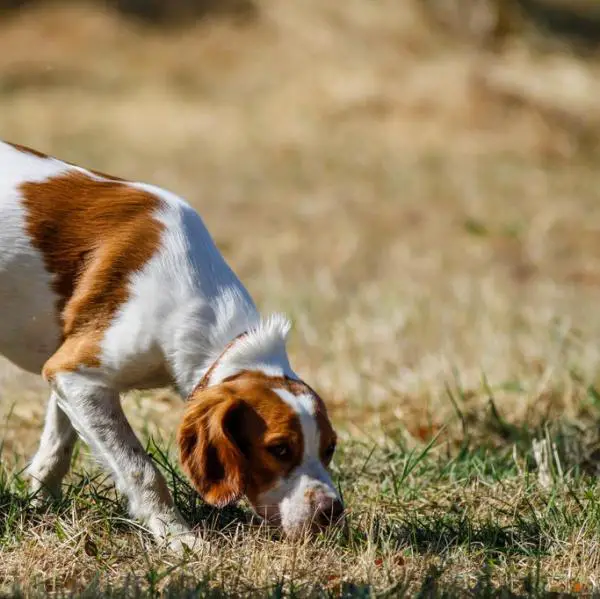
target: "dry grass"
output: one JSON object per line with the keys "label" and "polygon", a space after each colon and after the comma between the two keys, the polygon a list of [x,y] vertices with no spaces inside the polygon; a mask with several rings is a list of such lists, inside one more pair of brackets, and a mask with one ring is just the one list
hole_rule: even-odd
{"label": "dry grass", "polygon": [[[412,2],[307,0],[293,3],[261,0],[259,19],[243,26],[212,21],[169,35],[134,28],[107,15],[75,6],[27,13],[2,23],[0,39],[0,136],[107,172],[157,183],[184,195],[200,210],[223,252],[264,310],[287,310],[296,322],[290,348],[295,368],[326,396],[343,442],[334,470],[353,513],[350,532],[294,547],[248,522],[245,509],[208,513],[181,482],[181,503],[194,523],[207,522],[215,553],[199,562],[192,556],[182,563],[161,552],[130,522],[104,478],[84,484],[97,470],[80,455],[64,502],[43,513],[31,507],[18,472],[35,448],[44,412],[45,390],[41,382],[2,364],[0,439],[4,439],[0,475],[0,594],[20,585],[26,595],[79,591],[91,584],[111,585],[114,596],[135,596],[137,584],[151,594],[209,593],[304,594],[428,593],[493,587],[533,594],[541,590],[593,589],[600,580],[599,508],[594,470],[599,402],[597,373],[600,360],[600,173],[597,169],[600,65],[566,56],[536,56],[515,39],[498,55],[452,45],[427,29]],[[165,391],[127,396],[124,405],[141,435],[167,447],[181,411],[179,400]],[[545,435],[557,446],[545,479],[532,451],[532,441]]]}

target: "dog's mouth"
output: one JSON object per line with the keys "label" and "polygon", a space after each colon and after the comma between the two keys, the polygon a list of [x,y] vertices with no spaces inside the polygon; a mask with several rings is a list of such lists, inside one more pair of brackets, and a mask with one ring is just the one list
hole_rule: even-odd
{"label": "dog's mouth", "polygon": [[277,528],[288,538],[295,538],[309,531],[317,532],[322,529],[319,524],[314,518],[310,518],[305,521],[296,523],[292,525],[288,524],[283,521],[279,506],[275,505],[265,505],[263,506],[252,506],[253,511],[260,521],[269,526]]}
{"label": "dog's mouth", "polygon": [[285,537],[291,540],[300,538],[306,535],[314,535],[325,532],[330,529],[343,525],[345,518],[345,512],[341,511],[335,514],[327,515],[311,510],[311,516],[301,521],[294,522],[293,524],[284,522],[279,507],[275,505],[268,505],[264,506],[252,506],[253,511],[260,521],[268,526],[274,527],[281,531]]}

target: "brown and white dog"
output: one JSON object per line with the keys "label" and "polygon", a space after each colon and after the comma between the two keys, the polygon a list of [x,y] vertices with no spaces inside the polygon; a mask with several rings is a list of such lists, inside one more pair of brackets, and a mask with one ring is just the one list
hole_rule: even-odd
{"label": "brown and white dog", "polygon": [[197,212],[175,194],[147,184],[126,181],[68,164],[24,147],[0,142],[0,353],[24,370],[42,374],[52,389],[39,448],[28,468],[34,490],[58,495],[78,435],[111,472],[119,489],[128,496],[131,513],[145,523],[155,536],[177,548],[197,541],[174,505],[165,481],[133,432],[120,406],[120,392],[173,385],[188,402],[178,433],[181,464],[200,495],[211,505],[224,506],[245,496],[259,515],[280,525],[289,536],[342,519],[343,506],[327,469],[335,449],[336,437],[322,399],[291,370],[285,345],[289,321],[277,314],[262,320],[249,294],[219,252]]}

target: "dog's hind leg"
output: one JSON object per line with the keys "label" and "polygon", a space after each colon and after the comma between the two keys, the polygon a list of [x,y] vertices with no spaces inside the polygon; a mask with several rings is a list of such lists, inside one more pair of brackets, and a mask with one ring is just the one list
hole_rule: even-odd
{"label": "dog's hind leg", "polygon": [[55,392],[52,392],[48,403],[44,427],[38,449],[27,469],[27,473],[31,479],[31,486],[33,491],[40,494],[59,497],[61,493],[61,483],[69,468],[73,449],[77,435],[68,417],[58,405],[58,398]]}

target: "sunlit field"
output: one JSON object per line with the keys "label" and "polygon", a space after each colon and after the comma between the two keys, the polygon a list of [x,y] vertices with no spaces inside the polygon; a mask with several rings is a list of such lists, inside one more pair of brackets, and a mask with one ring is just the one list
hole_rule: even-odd
{"label": "sunlit field", "polygon": [[238,596],[277,597],[300,596],[542,596],[550,591],[592,593],[600,583],[600,487],[596,478],[600,454],[600,137],[600,62],[561,51],[544,53],[515,37],[494,51],[459,42],[427,23],[412,1],[260,0],[256,13],[243,19],[212,15],[187,28],[159,31],[77,3],[28,10],[0,21],[0,137],[115,175],[161,185],[185,197],[200,212],[219,247],[265,313],[282,310],[291,316],[290,354],[294,369],[324,396],[341,440],[332,471],[350,511],[347,529],[293,544],[252,520],[245,504],[219,511],[206,507],[188,486],[178,467],[173,439],[183,403],[171,390],[128,394],[123,400],[126,413],[169,480],[181,510],[212,544],[209,556],[176,556],[158,548],[142,528],[128,518],[124,501],[80,444],[60,502],[34,507],[21,472],[37,446],[48,393],[43,381],[0,362],[0,596]]}

